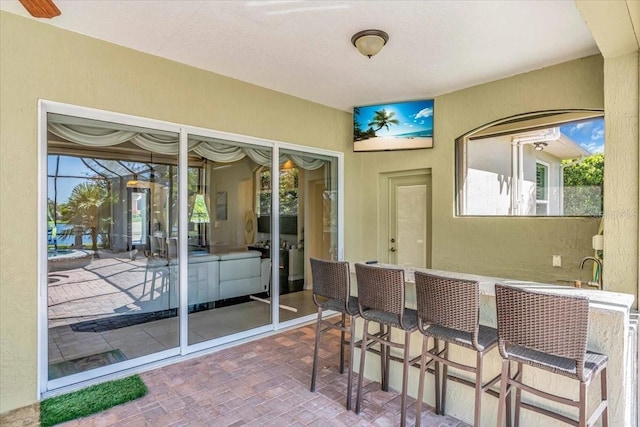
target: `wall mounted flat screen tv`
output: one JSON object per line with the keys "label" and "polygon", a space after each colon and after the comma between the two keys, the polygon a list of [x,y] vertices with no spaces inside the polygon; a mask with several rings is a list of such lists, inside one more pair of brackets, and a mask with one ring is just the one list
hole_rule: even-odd
{"label": "wall mounted flat screen tv", "polygon": [[[280,234],[285,235],[298,235],[297,224],[297,216],[284,216],[280,215]],[[263,233],[271,233],[271,219],[270,215],[263,215],[257,218],[257,224],[258,232]]]}
{"label": "wall mounted flat screen tv", "polygon": [[367,106],[354,107],[354,127],[353,131],[354,151],[384,151],[433,148],[433,124],[434,100],[420,100]]}

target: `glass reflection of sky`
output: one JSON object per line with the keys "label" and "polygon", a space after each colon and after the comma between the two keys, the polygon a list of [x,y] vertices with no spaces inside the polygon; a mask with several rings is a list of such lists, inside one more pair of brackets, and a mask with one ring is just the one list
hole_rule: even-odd
{"label": "glass reflection of sky", "polygon": [[604,118],[601,117],[593,119],[560,126],[561,133],[565,135],[577,143],[592,154],[599,153],[604,153]]}

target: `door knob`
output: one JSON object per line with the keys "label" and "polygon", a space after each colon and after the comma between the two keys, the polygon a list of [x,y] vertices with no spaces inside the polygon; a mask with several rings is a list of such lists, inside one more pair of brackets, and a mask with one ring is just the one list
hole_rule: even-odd
{"label": "door knob", "polygon": [[391,243],[395,243],[395,238],[391,238],[390,242],[391,240]]}
{"label": "door knob", "polygon": [[393,247],[389,250],[392,252],[396,252],[396,248]]}

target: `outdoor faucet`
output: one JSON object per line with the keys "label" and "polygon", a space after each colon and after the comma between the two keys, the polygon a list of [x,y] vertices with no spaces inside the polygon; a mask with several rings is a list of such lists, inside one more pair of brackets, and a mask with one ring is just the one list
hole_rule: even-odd
{"label": "outdoor faucet", "polygon": [[599,259],[595,257],[591,256],[588,256],[583,258],[580,262],[580,269],[583,269],[586,261],[590,260],[597,264],[598,266],[598,285],[599,289],[602,289],[603,285],[602,278],[603,268],[602,261]]}

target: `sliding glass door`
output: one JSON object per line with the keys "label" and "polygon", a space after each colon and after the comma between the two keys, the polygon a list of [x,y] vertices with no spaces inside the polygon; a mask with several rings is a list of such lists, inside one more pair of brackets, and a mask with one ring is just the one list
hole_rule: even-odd
{"label": "sliding glass door", "polygon": [[174,220],[178,193],[177,171],[178,133],[49,113],[47,120],[47,294],[48,381],[68,377],[84,378],[87,371],[102,372],[108,366],[166,351],[178,352],[178,306],[176,272],[177,251],[170,257],[167,241],[180,238]]}
{"label": "sliding glass door", "polygon": [[270,205],[271,200],[269,196],[256,197],[260,184],[256,179],[270,171],[272,159],[272,147],[249,144],[198,135],[189,135],[188,239],[188,344],[200,348],[210,346],[207,341],[246,336],[246,331],[267,330],[272,321],[269,299],[271,294],[271,260],[268,242],[257,242],[256,235],[258,224],[255,209],[257,204]]}
{"label": "sliding glass door", "polygon": [[43,392],[238,340],[311,319],[315,311],[311,296],[310,258],[339,259],[339,154],[280,143],[54,103],[42,102],[42,156],[41,198],[40,305],[40,388]]}
{"label": "sliding glass door", "polygon": [[310,257],[335,260],[338,256],[337,248],[338,212],[337,194],[338,162],[337,157],[289,149],[280,149],[281,164],[278,180],[279,214],[279,234],[278,238],[279,264],[278,290],[279,294],[279,321],[284,322],[314,314],[317,310],[312,299],[312,281],[309,261]]}

